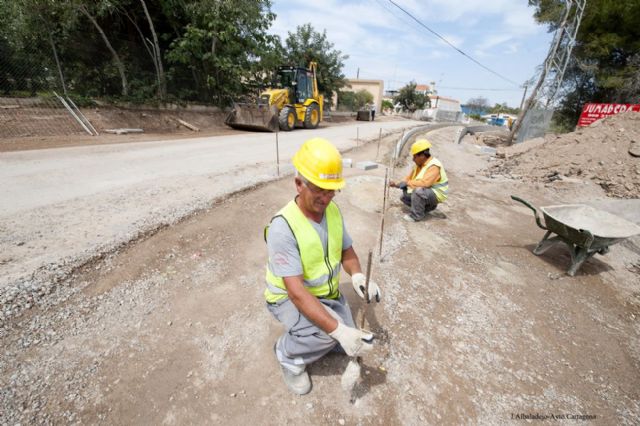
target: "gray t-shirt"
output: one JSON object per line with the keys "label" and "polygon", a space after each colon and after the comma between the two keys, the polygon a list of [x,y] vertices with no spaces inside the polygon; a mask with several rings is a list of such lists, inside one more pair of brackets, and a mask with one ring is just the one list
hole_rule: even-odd
{"label": "gray t-shirt", "polygon": [[[303,271],[301,259],[296,240],[289,226],[283,217],[276,217],[270,224],[267,237],[267,244],[269,259],[269,266],[272,272],[277,276],[282,277],[302,275]],[[309,221],[320,237],[326,257],[327,233],[327,226],[326,215],[324,215],[320,224],[308,219]],[[352,246],[352,240],[345,227],[343,218],[343,232],[342,249],[345,250]]]}

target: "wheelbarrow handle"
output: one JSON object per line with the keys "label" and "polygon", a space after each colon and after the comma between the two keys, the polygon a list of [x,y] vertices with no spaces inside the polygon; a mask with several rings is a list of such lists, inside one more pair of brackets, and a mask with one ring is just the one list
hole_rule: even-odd
{"label": "wheelbarrow handle", "polygon": [[548,230],[542,223],[538,214],[537,209],[528,202],[519,197],[512,195],[511,194],[511,198],[516,201],[520,202],[531,209],[533,211],[537,225],[541,228],[545,230]]}

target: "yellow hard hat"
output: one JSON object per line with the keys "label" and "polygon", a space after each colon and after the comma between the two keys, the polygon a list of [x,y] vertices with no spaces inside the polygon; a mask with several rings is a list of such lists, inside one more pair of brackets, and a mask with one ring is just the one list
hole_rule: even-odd
{"label": "yellow hard hat", "polygon": [[426,139],[419,139],[414,142],[411,147],[410,151],[412,156],[431,148],[432,144]]}
{"label": "yellow hard hat", "polygon": [[328,140],[321,138],[313,138],[306,141],[295,154],[293,158],[293,164],[296,169],[302,176],[315,185],[321,188],[329,190],[334,190],[341,189],[345,184],[342,174],[342,160],[341,155],[337,149]]}

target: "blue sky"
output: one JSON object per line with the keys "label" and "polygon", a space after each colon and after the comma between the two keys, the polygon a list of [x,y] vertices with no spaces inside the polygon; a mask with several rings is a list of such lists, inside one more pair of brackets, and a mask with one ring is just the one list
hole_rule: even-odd
{"label": "blue sky", "polygon": [[482,97],[488,99],[490,105],[506,102],[511,107],[519,107],[524,91],[521,84],[533,77],[546,56],[553,35],[547,32],[546,27],[536,24],[533,18],[534,9],[527,6],[527,0],[393,0],[401,7],[466,54],[503,77],[499,77],[473,62],[413,20],[388,0],[322,0],[314,2],[295,0],[273,0],[272,10],[278,15],[270,31],[285,39],[288,31],[294,32],[297,26],[310,22],[318,32],[326,30],[328,40],[350,58],[345,61],[344,73],[349,78],[355,78],[359,70],[360,78],[384,80],[385,89],[398,89],[413,80],[420,84],[434,82],[439,95],[457,99],[464,103],[471,98]]}

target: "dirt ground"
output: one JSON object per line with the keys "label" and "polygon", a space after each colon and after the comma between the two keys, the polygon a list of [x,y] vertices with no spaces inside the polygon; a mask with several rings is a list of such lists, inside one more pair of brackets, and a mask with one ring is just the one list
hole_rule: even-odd
{"label": "dirt ground", "polygon": [[[367,327],[376,334],[376,348],[363,359],[364,368],[354,404],[340,386],[340,377],[348,361],[344,356],[330,355],[309,368],[314,390],[302,398],[288,393],[271,349],[282,328],[267,312],[262,298],[266,252],[261,230],[274,213],[295,195],[291,176],[232,195],[175,225],[158,230],[83,267],[55,287],[56,303],[40,303],[2,325],[0,369],[0,424],[35,423],[122,424],[407,424],[510,424],[542,419],[568,419],[600,424],[637,424],[640,412],[640,236],[633,237],[611,247],[610,253],[589,259],[573,278],[565,274],[571,260],[567,248],[559,246],[538,257],[531,252],[544,233],[535,223],[531,210],[509,199],[514,193],[539,206],[576,202],[593,203],[640,223],[636,200],[607,199],[604,187],[591,179],[524,179],[505,173],[486,172],[502,161],[483,153],[475,144],[453,143],[459,128],[451,127],[429,132],[434,154],[443,161],[450,179],[450,197],[425,222],[406,223],[396,190],[391,190],[385,218],[382,257],[378,253],[385,169],[346,169],[347,186],[336,198],[361,259],[373,250],[372,278],[381,286],[383,299],[366,312]],[[379,158],[374,141],[344,154],[355,161],[374,159],[386,165],[400,134],[385,137]],[[344,276],[342,288],[355,313],[362,307]],[[391,171],[395,178],[404,176],[410,165],[406,161]]]}
{"label": "dirt ground", "polygon": [[529,182],[551,182],[558,180],[580,182],[588,179],[601,186],[608,197],[636,199],[640,197],[640,113],[630,112],[613,116],[597,121],[590,126],[564,135],[548,135],[542,138],[499,150],[498,157],[505,158],[488,169],[488,175],[506,175]]}

